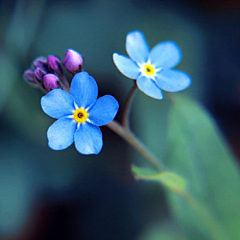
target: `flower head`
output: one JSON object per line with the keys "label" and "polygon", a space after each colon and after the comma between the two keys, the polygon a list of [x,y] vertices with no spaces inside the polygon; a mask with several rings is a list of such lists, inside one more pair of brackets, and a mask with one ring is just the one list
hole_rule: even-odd
{"label": "flower head", "polygon": [[130,58],[116,53],[113,54],[113,60],[116,66],[121,73],[127,77],[132,79],[136,79],[136,82],[139,89],[147,95],[153,98],[158,99],[163,99],[162,89],[169,92],[175,92],[183,90],[190,86],[191,82],[191,78],[185,73],[179,70],[171,69],[174,67],[180,62],[181,58],[181,52],[178,46],[174,42],[170,41],[162,42],[158,44],[150,51],[149,47],[142,32],[138,31],[134,31],[127,34],[126,41],[126,50]]}
{"label": "flower head", "polygon": [[55,150],[60,150],[65,149],[75,142],[75,146],[78,151],[83,154],[97,154],[101,151],[103,144],[101,131],[99,127],[107,124],[113,120],[118,111],[119,105],[116,99],[110,95],[106,95],[97,99],[98,91],[98,87],[96,81],[86,72],[80,72],[73,77],[71,85],[70,93],[67,92],[61,89],[55,89],[51,91],[41,99],[41,104],[43,111],[51,117],[58,119],[48,129],[47,134],[49,147]]}

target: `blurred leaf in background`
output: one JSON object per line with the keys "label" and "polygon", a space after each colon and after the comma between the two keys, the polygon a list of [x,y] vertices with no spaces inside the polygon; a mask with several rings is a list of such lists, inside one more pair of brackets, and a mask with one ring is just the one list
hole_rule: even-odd
{"label": "blurred leaf in background", "polygon": [[0,97],[0,112],[2,107],[3,107],[7,100],[9,95],[10,95],[13,88],[13,86],[18,76],[16,71],[17,67],[16,65],[5,52],[1,51],[0,52],[0,66],[1,78]]}
{"label": "blurred leaf in background", "polygon": [[151,225],[143,232],[137,240],[177,240],[175,239],[182,240],[191,240],[182,232],[181,232],[177,225],[176,225],[172,222],[164,222],[166,223],[162,223]]}
{"label": "blurred leaf in background", "polygon": [[[191,199],[188,203],[183,199],[175,194],[169,194],[169,199],[171,203],[171,207],[174,214],[183,228],[190,233],[191,238],[198,239],[211,239],[211,238],[208,227],[220,237],[212,239],[236,239],[240,238],[240,230],[239,226],[240,218],[240,180],[239,169],[236,163],[236,159],[233,157],[218,131],[214,122],[205,110],[190,98],[184,97],[174,96],[172,106],[170,110],[169,129],[169,157],[167,163],[170,168],[185,177],[189,185],[189,191],[200,204],[198,207]],[[212,215],[212,220],[209,220],[208,212],[204,213],[205,209]],[[201,211],[204,219],[199,219],[199,212],[201,216]],[[195,208],[195,212],[191,208]]]}

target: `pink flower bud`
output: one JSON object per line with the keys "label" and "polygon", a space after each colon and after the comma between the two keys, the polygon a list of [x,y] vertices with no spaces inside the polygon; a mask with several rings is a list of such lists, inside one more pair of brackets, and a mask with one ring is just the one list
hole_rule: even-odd
{"label": "pink flower bud", "polygon": [[39,84],[37,80],[33,71],[29,69],[25,71],[23,75],[24,80],[30,84],[36,87],[40,85]]}
{"label": "pink flower bud", "polygon": [[50,73],[45,75],[44,74],[43,81],[43,86],[47,92],[48,92],[54,89],[59,88],[60,84],[60,80],[59,79],[55,74]]}
{"label": "pink flower bud", "polygon": [[32,64],[32,68],[34,71],[37,67],[45,71],[46,72],[48,71],[47,60],[45,57],[39,57],[35,59]]}
{"label": "pink flower bud", "polygon": [[83,65],[83,58],[79,53],[72,49],[68,49],[65,55],[65,57],[63,63],[63,64],[67,70],[71,73],[75,74],[82,71]]}
{"label": "pink flower bud", "polygon": [[38,67],[34,70],[34,74],[38,82],[42,82],[43,78],[43,77],[46,73],[47,72],[42,69]]}
{"label": "pink flower bud", "polygon": [[51,55],[50,54],[47,58],[47,60],[48,68],[49,72],[54,73],[58,75],[60,78],[63,74],[63,70],[62,66],[61,61],[58,57]]}

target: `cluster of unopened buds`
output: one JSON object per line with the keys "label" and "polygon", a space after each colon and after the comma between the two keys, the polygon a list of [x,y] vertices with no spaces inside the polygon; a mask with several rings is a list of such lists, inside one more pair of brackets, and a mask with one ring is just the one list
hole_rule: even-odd
{"label": "cluster of unopened buds", "polygon": [[[47,132],[48,142],[49,147],[55,150],[61,150],[67,148],[74,142],[77,150],[83,154],[98,154],[101,150],[103,145],[102,134],[99,126],[108,125],[108,127],[138,149],[142,148],[129,130],[128,125],[128,121],[131,104],[130,103],[133,97],[133,93],[137,88],[150,97],[160,100],[164,98],[162,90],[170,92],[177,92],[185,89],[191,85],[191,78],[184,72],[172,68],[176,66],[181,60],[181,51],[177,44],[171,41],[160,42],[151,51],[142,32],[138,31],[131,31],[126,38],[126,50],[129,57],[115,53],[113,55],[113,61],[120,72],[127,77],[134,80],[134,86],[130,92],[124,108],[123,121],[123,125],[113,121],[118,111],[119,107],[118,101],[110,95],[106,95],[97,99],[98,95],[98,87],[95,79],[86,72],[83,71],[83,58],[79,53],[72,49],[68,49],[65,55],[63,62],[56,56],[50,55],[46,58],[40,57],[34,60],[31,69],[24,71],[24,79],[33,86],[41,88],[47,94],[41,98],[41,106],[44,112],[53,118],[57,119],[49,128]],[[71,75],[71,81],[67,80],[67,73]]]}
{"label": "cluster of unopened buds", "polygon": [[26,70],[24,73],[24,79],[30,84],[34,86],[42,89],[43,91],[48,92],[54,89],[59,88],[69,91],[69,82],[67,81],[66,72],[70,73],[72,76],[77,73],[83,71],[83,63],[84,61],[82,56],[76,51],[72,49],[68,49],[65,55],[63,62],[61,62],[60,58],[51,54],[47,57],[39,57],[34,60],[32,64],[31,69]]}

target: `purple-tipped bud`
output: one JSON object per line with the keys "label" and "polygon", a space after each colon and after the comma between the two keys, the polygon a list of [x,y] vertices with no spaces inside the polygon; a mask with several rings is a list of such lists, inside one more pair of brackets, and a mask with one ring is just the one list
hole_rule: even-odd
{"label": "purple-tipped bud", "polygon": [[39,57],[35,59],[32,64],[32,68],[33,70],[38,67],[39,68],[45,71],[46,73],[48,70],[47,59],[44,57]]}
{"label": "purple-tipped bud", "polygon": [[71,73],[75,74],[82,71],[83,65],[83,58],[79,53],[72,49],[68,49],[65,55],[65,57],[63,63],[64,67]]}
{"label": "purple-tipped bud", "polygon": [[29,69],[25,71],[23,75],[24,80],[30,84],[37,87],[38,85],[39,87],[39,84],[36,79],[34,72],[31,70]]}
{"label": "purple-tipped bud", "polygon": [[43,78],[43,77],[47,72],[42,69],[38,67],[34,70],[34,74],[38,82],[42,82]]}
{"label": "purple-tipped bud", "polygon": [[61,61],[58,57],[51,55],[50,54],[47,58],[47,61],[49,72],[54,73],[58,75],[60,78],[63,74],[63,70]]}
{"label": "purple-tipped bud", "polygon": [[44,74],[43,81],[43,86],[47,92],[48,92],[54,89],[59,88],[60,84],[60,80],[59,79],[55,74],[50,73],[45,75]]}

